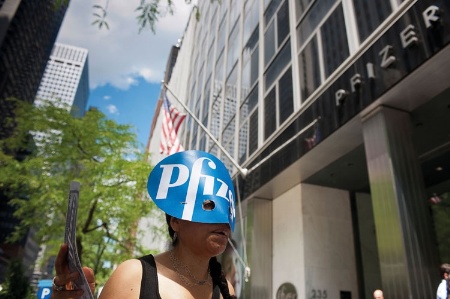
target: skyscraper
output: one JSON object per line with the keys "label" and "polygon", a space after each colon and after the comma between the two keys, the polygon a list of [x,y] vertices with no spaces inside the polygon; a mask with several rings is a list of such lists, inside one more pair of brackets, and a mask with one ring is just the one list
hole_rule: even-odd
{"label": "skyscraper", "polygon": [[[263,0],[231,1],[199,1],[201,19],[197,22],[190,20],[168,85],[240,165],[248,169],[248,175],[243,175],[189,115],[181,130],[183,148],[204,150],[218,155],[233,173],[243,214],[239,215],[233,235],[239,252],[251,268],[250,281],[243,283],[244,266],[239,262],[234,266],[238,277],[234,288],[240,298],[371,298],[374,289],[381,288],[389,298],[432,298],[435,292],[439,263],[449,261],[448,216],[450,197],[450,82],[450,6],[446,1],[356,0]],[[149,141],[149,152],[158,152],[157,142]],[[428,201],[433,194],[440,195],[440,200]]]}
{"label": "skyscraper", "polygon": [[[5,99],[12,97],[31,103],[33,102],[52,48],[67,9],[67,5],[63,3],[56,7],[56,0],[29,1],[18,0],[1,0],[0,5],[0,139],[11,134],[12,127],[7,127],[5,121],[6,117],[13,117],[13,108]],[[32,231],[30,231],[30,238],[26,238],[15,244],[5,244],[5,239],[14,229],[19,221],[13,216],[14,208],[8,204],[9,199],[1,189],[0,192],[0,281],[4,280],[4,271],[10,259],[16,257],[21,258],[24,265],[30,272],[39,247],[32,242]]]}
{"label": "skyscraper", "polygon": [[59,100],[71,107],[71,113],[75,116],[80,116],[84,115],[89,95],[88,59],[88,50],[74,46],[55,43],[49,59],[43,76],[36,96],[35,104],[39,104],[39,101],[43,99],[50,100]]}
{"label": "skyscraper", "polygon": [[54,0],[34,1],[12,0],[0,1],[0,117],[0,139],[9,133],[5,129],[3,121],[6,116],[11,116],[11,108],[4,99],[14,97],[27,102],[33,102],[51,51],[66,11],[68,5],[62,4],[56,8]]}

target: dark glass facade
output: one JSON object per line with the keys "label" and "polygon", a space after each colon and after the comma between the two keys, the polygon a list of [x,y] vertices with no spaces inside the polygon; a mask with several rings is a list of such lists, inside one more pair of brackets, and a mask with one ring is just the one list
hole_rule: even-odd
{"label": "dark glass facade", "polygon": [[[0,46],[0,119],[2,120],[10,114],[11,107],[6,104],[5,99],[9,97],[13,97],[33,103],[43,73],[64,16],[67,6],[62,4],[58,9],[55,9],[55,1],[50,0],[46,1],[12,1],[19,3],[7,27],[0,29],[6,31],[5,36]],[[0,136],[4,136],[3,124],[1,127]],[[6,4],[1,9],[6,10]]]}
{"label": "dark glass facade", "polygon": [[[64,16],[67,6],[62,5],[55,9],[55,1],[50,0],[38,1],[25,1],[18,0],[12,1],[0,2],[0,10],[5,17],[0,20],[0,139],[11,133],[11,128],[6,128],[4,120],[8,117],[13,117],[12,108],[6,99],[12,97],[32,103],[34,100],[44,71]],[[17,221],[12,215],[13,211],[7,203],[8,199],[0,189],[0,225],[1,229],[0,242],[2,244],[3,254],[2,260],[11,258],[22,252],[18,249],[25,246],[26,238],[19,244],[5,246],[4,242],[7,235],[14,230]],[[24,261],[26,267],[34,264],[34,260],[28,259]],[[5,278],[0,274],[0,282]]]}

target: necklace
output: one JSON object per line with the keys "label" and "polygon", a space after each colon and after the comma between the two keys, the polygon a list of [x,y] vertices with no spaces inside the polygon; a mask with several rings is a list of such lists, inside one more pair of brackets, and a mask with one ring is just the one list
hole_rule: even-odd
{"label": "necklace", "polygon": [[[173,250],[169,250],[169,257],[171,261],[173,267],[175,271],[179,276],[182,281],[187,285],[190,286],[203,285],[207,284],[208,285],[212,285],[210,276],[209,267],[208,270],[207,276],[205,280],[198,280],[195,276],[186,265],[183,264],[179,259],[174,256]],[[185,273],[187,276],[183,275],[181,272]]]}

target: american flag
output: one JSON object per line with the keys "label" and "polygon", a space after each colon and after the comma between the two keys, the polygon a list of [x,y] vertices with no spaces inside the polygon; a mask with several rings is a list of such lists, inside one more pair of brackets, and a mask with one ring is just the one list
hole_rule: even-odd
{"label": "american flag", "polygon": [[433,197],[432,195],[429,199],[429,202],[434,205],[436,205],[442,202],[442,198],[435,193],[434,192]]}
{"label": "american flag", "polygon": [[178,111],[169,101],[166,95],[164,95],[163,106],[163,113],[161,137],[160,146],[160,153],[168,155],[184,150],[178,138],[178,131],[182,123],[186,116],[186,114]]}
{"label": "american flag", "polygon": [[309,151],[311,149],[321,141],[321,137],[320,133],[319,126],[315,126],[313,135],[311,137],[305,138],[304,139],[306,146],[306,147]]}

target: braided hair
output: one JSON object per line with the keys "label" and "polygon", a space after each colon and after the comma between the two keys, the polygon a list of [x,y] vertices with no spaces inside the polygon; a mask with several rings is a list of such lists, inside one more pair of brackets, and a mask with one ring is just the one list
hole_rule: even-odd
{"label": "braided hair", "polygon": [[[212,257],[209,262],[210,273],[214,284],[218,286],[222,295],[223,299],[237,299],[237,297],[233,295],[230,295],[228,286],[228,282],[222,269],[221,265],[218,261],[216,257]],[[172,246],[176,246],[178,239],[174,239],[175,232],[170,224],[170,219],[173,217],[167,214],[166,215],[166,221],[168,225],[168,229],[169,235],[172,240]]]}

